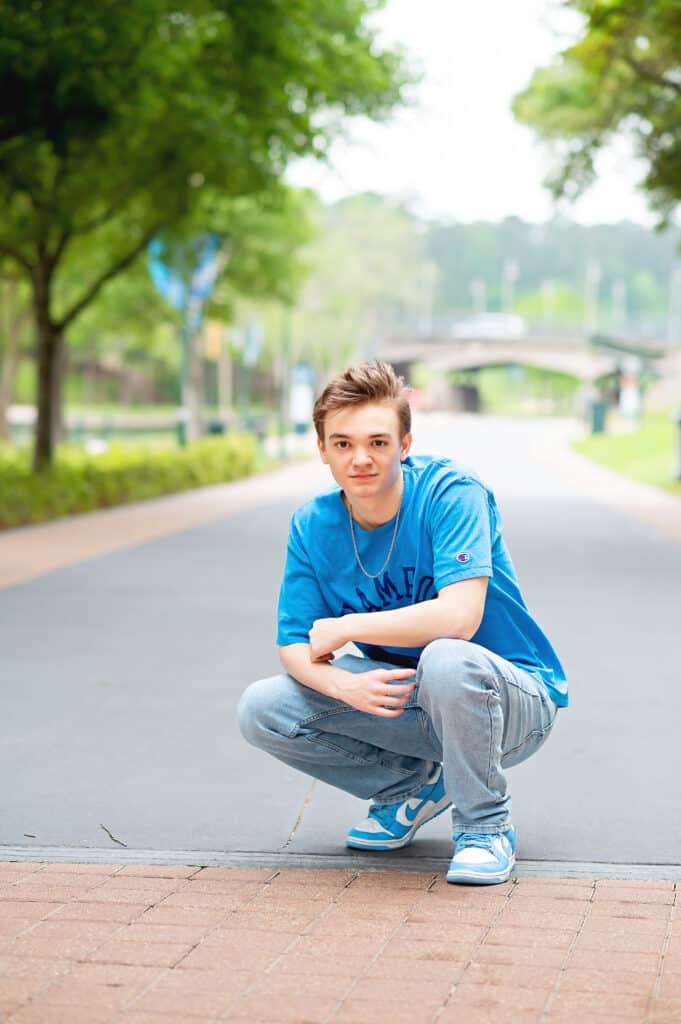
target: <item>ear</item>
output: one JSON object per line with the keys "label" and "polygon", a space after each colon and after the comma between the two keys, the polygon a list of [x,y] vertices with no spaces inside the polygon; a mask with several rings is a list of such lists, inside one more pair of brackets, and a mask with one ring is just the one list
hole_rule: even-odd
{"label": "ear", "polygon": [[411,433],[407,433],[401,441],[400,446],[400,458],[402,462],[408,455],[410,450],[413,438]]}
{"label": "ear", "polygon": [[325,465],[329,464],[325,449],[324,442],[317,436],[317,445],[322,461]]}

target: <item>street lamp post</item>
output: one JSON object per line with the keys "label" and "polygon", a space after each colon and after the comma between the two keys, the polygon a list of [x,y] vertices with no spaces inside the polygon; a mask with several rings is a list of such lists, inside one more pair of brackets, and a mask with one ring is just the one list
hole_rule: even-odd
{"label": "street lamp post", "polygon": [[518,262],[514,259],[507,259],[504,263],[502,275],[502,307],[503,311],[508,313],[512,312],[515,286],[519,272]]}
{"label": "street lamp post", "polygon": [[279,411],[279,453],[282,460],[286,455],[286,437],[288,424],[289,402],[289,373],[291,330],[291,314],[290,307],[285,305],[282,309],[281,324],[281,348],[280,352],[281,384]]}
{"label": "street lamp post", "polygon": [[621,279],[615,279],[612,284],[611,296],[612,300],[612,317],[613,329],[616,334],[622,334],[626,329],[627,312],[626,308],[627,302],[627,295],[626,282]]}
{"label": "street lamp post", "polygon": [[597,330],[598,321],[599,287],[602,273],[600,263],[594,259],[590,259],[587,265],[585,279],[585,308],[584,313],[585,319],[584,323],[586,332],[593,334]]}
{"label": "street lamp post", "polygon": [[556,288],[555,280],[551,278],[544,278],[541,283],[541,296],[542,320],[545,324],[553,322],[555,310]]}
{"label": "street lamp post", "polygon": [[673,343],[681,344],[681,264],[677,264],[673,267],[670,279],[669,292],[668,325],[668,340]]}
{"label": "street lamp post", "polygon": [[470,287],[473,309],[476,314],[483,314],[486,310],[486,283],[484,279],[479,277],[474,277],[470,283]]}
{"label": "street lamp post", "polygon": [[180,327],[181,360],[178,387],[178,404],[176,410],[176,422],[177,442],[179,447],[185,447],[187,443],[187,427],[189,416],[189,374],[191,331],[187,312],[183,309]]}
{"label": "street lamp post", "polygon": [[681,481],[681,407],[675,415],[676,433],[676,464],[674,468],[673,477],[676,481]]}

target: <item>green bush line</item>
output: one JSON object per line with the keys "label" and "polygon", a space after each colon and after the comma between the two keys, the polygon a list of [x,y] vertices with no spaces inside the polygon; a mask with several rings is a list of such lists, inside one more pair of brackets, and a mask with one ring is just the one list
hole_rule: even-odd
{"label": "green bush line", "polygon": [[182,449],[154,451],[139,447],[113,446],[101,455],[89,455],[80,449],[66,447],[60,450],[53,466],[41,474],[31,474],[28,450],[0,449],[0,529],[41,522],[65,516],[152,498],[166,494],[233,480],[251,474],[256,469],[257,447],[255,438],[248,434],[231,434],[226,437],[202,439]]}

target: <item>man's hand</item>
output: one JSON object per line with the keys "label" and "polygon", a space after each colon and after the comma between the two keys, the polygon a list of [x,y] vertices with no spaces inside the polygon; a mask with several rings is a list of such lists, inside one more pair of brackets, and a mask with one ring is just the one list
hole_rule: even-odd
{"label": "man's hand", "polygon": [[395,717],[402,715],[416,684],[415,682],[401,684],[394,681],[413,677],[415,673],[413,669],[375,669],[362,673],[344,673],[342,681],[337,684],[334,697],[362,712],[384,717]]}
{"label": "man's hand", "polygon": [[[373,668],[366,672],[354,673],[333,664],[323,664],[328,658],[322,657],[312,662],[310,644],[300,642],[279,647],[282,666],[298,682],[336,700],[341,701],[365,713],[385,717],[395,717],[402,714],[416,686],[414,681],[407,683],[403,681],[415,677],[415,670],[410,668],[397,668],[393,669]],[[338,620],[324,620],[333,622]]]}
{"label": "man's hand", "polygon": [[310,657],[313,662],[329,661],[333,656],[333,652],[346,644],[349,638],[345,634],[342,617],[338,618],[325,618],[315,620],[309,634],[310,652]]}

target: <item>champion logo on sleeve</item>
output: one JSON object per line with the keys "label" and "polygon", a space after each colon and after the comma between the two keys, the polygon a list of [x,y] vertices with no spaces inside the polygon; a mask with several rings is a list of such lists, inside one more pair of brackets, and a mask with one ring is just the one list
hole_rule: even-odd
{"label": "champion logo on sleeve", "polygon": [[470,561],[472,557],[470,553],[466,552],[461,552],[456,555],[456,560],[461,563],[466,563]]}

